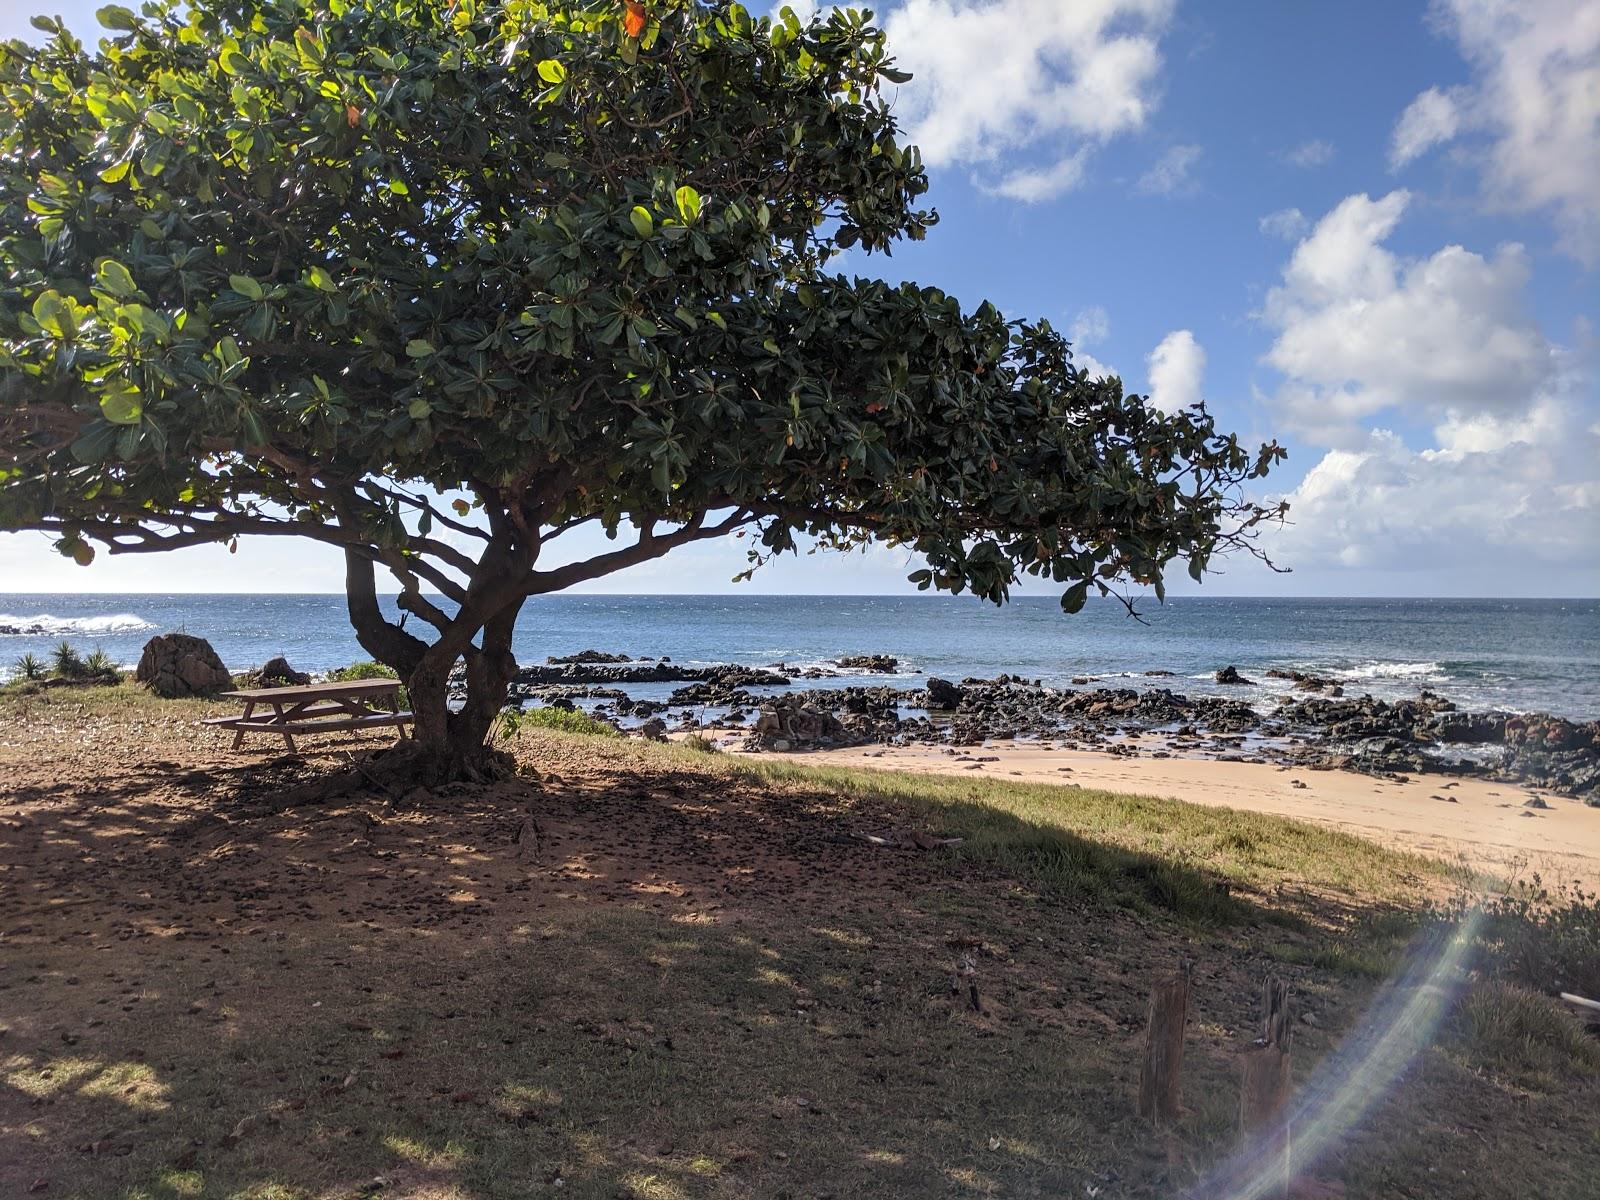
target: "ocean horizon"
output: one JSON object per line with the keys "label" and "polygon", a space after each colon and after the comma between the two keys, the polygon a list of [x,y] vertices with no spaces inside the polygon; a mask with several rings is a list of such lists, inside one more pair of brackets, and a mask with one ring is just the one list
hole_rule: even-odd
{"label": "ocean horizon", "polygon": [[[525,606],[513,648],[521,664],[590,649],[693,663],[823,666],[844,655],[887,654],[901,661],[897,675],[845,674],[837,683],[888,682],[914,687],[931,675],[954,679],[1012,674],[1059,686],[1165,687],[1192,694],[1242,694],[1213,680],[1216,670],[1233,665],[1259,685],[1246,694],[1264,703],[1290,687],[1264,675],[1270,669],[1308,671],[1333,677],[1351,694],[1397,699],[1430,689],[1468,708],[1550,712],[1576,719],[1600,717],[1600,600],[1388,597],[1175,597],[1143,604],[1136,622],[1116,600],[1095,599],[1079,615],[1065,616],[1053,596],[1021,596],[1001,608],[969,596],[924,595],[571,594],[535,597]],[[130,667],[153,634],[178,630],[208,638],[231,669],[245,670],[281,654],[299,669],[320,673],[364,657],[337,593],[143,593],[0,593],[0,673],[26,653],[43,658],[61,640],[104,651]]]}

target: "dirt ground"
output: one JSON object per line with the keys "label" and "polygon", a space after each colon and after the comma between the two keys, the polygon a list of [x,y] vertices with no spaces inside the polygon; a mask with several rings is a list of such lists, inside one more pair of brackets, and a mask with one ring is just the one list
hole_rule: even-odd
{"label": "dirt ground", "polygon": [[[1363,914],[1359,896],[1300,910],[1212,928],[1069,898],[947,852],[875,849],[854,836],[905,828],[906,811],[796,782],[760,782],[719,764],[597,739],[525,735],[516,748],[526,777],[490,788],[455,788],[414,807],[379,794],[285,811],[274,800],[282,787],[377,743],[328,738],[294,758],[266,748],[230,753],[225,736],[197,725],[203,706],[64,702],[0,710],[0,1196],[329,1198],[1019,1196],[1204,1196],[1204,1178],[1236,1145],[1237,1057],[1252,1037],[1262,977],[1276,971],[1295,987],[1298,1078],[1362,1020],[1376,986],[1317,950]],[[1442,1036],[1296,1186],[1314,1196],[1589,1197],[1600,1195],[1600,1090],[1591,1078],[1538,1088],[1485,1073]],[[1133,1111],[1148,988],[1183,959],[1195,965],[1183,1119],[1153,1132]],[[950,982],[962,969],[979,990],[981,1013]]]}

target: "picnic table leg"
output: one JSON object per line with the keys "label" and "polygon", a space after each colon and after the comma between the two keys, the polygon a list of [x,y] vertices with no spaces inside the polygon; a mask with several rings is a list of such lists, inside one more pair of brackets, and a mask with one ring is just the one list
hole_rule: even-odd
{"label": "picnic table leg", "polygon": [[[391,706],[391,711],[396,714],[397,718],[400,711],[400,706],[398,694],[398,688],[389,694],[389,702]],[[409,737],[403,721],[396,719],[395,724],[400,740],[405,740]]]}
{"label": "picnic table leg", "polygon": [[[236,731],[232,749],[236,751],[241,749],[246,730],[240,729]],[[254,711],[255,705],[255,701],[246,701],[241,720],[248,720]]]}
{"label": "picnic table leg", "polygon": [[[292,753],[297,753],[296,745],[292,734],[286,729],[280,732],[286,743],[288,751]],[[273,701],[272,705],[276,720],[281,722],[285,719],[281,703]]]}

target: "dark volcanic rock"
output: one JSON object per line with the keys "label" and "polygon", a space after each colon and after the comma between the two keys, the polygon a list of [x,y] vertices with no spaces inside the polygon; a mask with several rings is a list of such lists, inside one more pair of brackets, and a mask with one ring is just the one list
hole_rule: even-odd
{"label": "dark volcanic rock", "polygon": [[1225,685],[1254,686],[1256,682],[1240,675],[1236,667],[1231,665],[1217,671],[1214,678],[1216,683]]}
{"label": "dark volcanic rock", "polygon": [[748,748],[784,751],[836,745],[852,740],[844,725],[830,712],[806,707],[801,696],[785,696],[760,712],[746,744]]}
{"label": "dark volcanic rock", "polygon": [[732,686],[780,686],[789,684],[788,676],[771,671],[729,664],[699,667],[679,666],[664,659],[658,662],[594,663],[572,663],[519,668],[512,683],[516,687],[527,688],[555,684],[585,684],[622,685],[642,683],[673,683],[714,682]]}
{"label": "dark volcanic rock", "polygon": [[211,696],[232,687],[232,677],[211,645],[202,638],[180,633],[154,636],[144,648],[134,677],[157,695],[164,698]]}
{"label": "dark volcanic rock", "polygon": [[548,656],[547,663],[553,665],[578,664],[614,664],[631,662],[630,657],[624,654],[605,652],[592,649],[587,649],[571,655],[561,656]]}
{"label": "dark volcanic rock", "polygon": [[1271,668],[1265,672],[1266,677],[1291,681],[1301,690],[1320,692],[1336,697],[1344,695],[1343,686],[1333,679],[1295,670]]}
{"label": "dark volcanic rock", "polygon": [[927,682],[925,693],[925,705],[931,709],[949,710],[958,708],[963,701],[964,689],[943,679],[930,677]]}
{"label": "dark volcanic rock", "polygon": [[898,670],[898,660],[892,656],[880,654],[865,654],[842,657],[836,660],[838,667],[849,669],[867,670],[875,673],[892,674]]}
{"label": "dark volcanic rock", "polygon": [[312,681],[308,674],[294,670],[284,657],[280,656],[271,659],[257,670],[245,673],[241,679],[245,686],[255,688],[271,688],[306,685]]}

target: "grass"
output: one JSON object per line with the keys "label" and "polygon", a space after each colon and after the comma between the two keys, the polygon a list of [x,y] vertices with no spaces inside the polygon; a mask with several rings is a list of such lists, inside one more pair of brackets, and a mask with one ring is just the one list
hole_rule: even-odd
{"label": "grass", "polygon": [[1285,920],[1293,902],[1284,889],[1363,896],[1364,902],[1412,902],[1456,877],[1451,868],[1434,860],[1393,850],[1351,835],[1274,816],[1084,788],[984,778],[965,779],[722,756],[713,759],[681,743],[651,744],[630,740],[620,750],[640,763],[686,763],[765,786],[812,791],[893,806],[934,833],[963,839],[951,856],[1023,878],[1047,892],[1090,897],[1143,912],[1162,911],[1204,923],[1237,921],[1252,912],[1249,899],[1277,893],[1272,904],[1252,908]]}
{"label": "grass", "polygon": [[619,739],[622,732],[614,725],[574,708],[537,707],[525,709],[508,709],[502,715],[500,733],[502,740],[514,737],[523,729],[551,731],[570,735]]}
{"label": "grass", "polygon": [[1456,1009],[1456,1029],[1473,1064],[1496,1072],[1515,1081],[1547,1091],[1558,1089],[1561,1079],[1574,1074],[1600,1074],[1600,1041],[1586,1034],[1564,1005],[1556,999],[1502,979],[1489,979],[1470,988]]}

